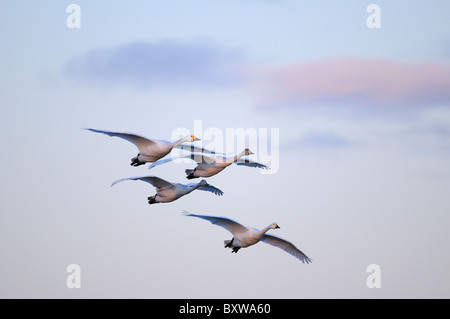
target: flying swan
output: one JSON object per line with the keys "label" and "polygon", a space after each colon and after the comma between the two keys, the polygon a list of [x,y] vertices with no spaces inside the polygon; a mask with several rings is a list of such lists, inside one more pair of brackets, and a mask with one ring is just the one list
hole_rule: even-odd
{"label": "flying swan", "polygon": [[206,180],[202,180],[198,183],[191,183],[186,185],[177,183],[172,183],[158,177],[154,176],[143,176],[139,177],[133,177],[120,179],[113,182],[111,186],[123,181],[130,180],[138,180],[150,183],[152,185],[156,188],[157,192],[154,196],[148,197],[149,204],[161,203],[165,203],[174,201],[185,195],[186,195],[197,189],[198,190],[208,191],[213,193],[219,196],[223,196],[223,192],[219,189],[207,183]]}
{"label": "flying swan", "polygon": [[210,177],[217,174],[233,163],[250,167],[255,167],[265,169],[271,169],[267,166],[251,160],[247,158],[243,159],[241,157],[255,154],[248,149],[248,148],[236,155],[227,157],[223,155],[206,155],[203,153],[192,153],[160,160],[153,163],[148,167],[150,169],[156,166],[181,158],[187,158],[197,162],[198,165],[193,169],[186,169],[185,171],[187,180],[200,177]]}
{"label": "flying swan", "polygon": [[169,154],[174,147],[181,148],[189,148],[195,150],[205,151],[204,149],[192,146],[192,147],[184,145],[185,142],[190,142],[199,141],[200,139],[192,135],[186,136],[174,142],[170,142],[163,140],[149,139],[135,134],[98,130],[90,128],[85,129],[93,132],[105,134],[109,136],[122,138],[132,143],[138,147],[139,151],[138,155],[132,158],[130,165],[135,166],[143,165],[148,162],[154,162]]}
{"label": "flying swan", "polygon": [[188,213],[187,211],[183,211],[183,215],[204,219],[209,221],[213,224],[224,228],[233,234],[233,238],[230,240],[224,240],[225,248],[231,248],[233,253],[237,253],[239,249],[251,246],[261,241],[281,249],[307,264],[313,261],[291,243],[281,238],[271,235],[265,234],[268,230],[281,228],[275,223],[274,223],[261,230],[246,227],[237,222],[227,218],[192,214]]}

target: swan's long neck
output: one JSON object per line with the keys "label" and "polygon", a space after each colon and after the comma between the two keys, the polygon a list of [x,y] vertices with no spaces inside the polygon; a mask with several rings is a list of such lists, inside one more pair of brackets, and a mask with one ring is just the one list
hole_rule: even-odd
{"label": "swan's long neck", "polygon": [[235,162],[243,156],[245,155],[245,151],[243,151],[237,154],[233,157],[231,157],[228,161],[227,159],[227,163],[231,163],[230,164]]}
{"label": "swan's long neck", "polygon": [[188,185],[187,189],[187,193],[189,193],[195,190],[201,186],[206,184],[205,183],[201,181],[195,184],[193,183]]}
{"label": "swan's long neck", "polygon": [[260,231],[260,235],[263,236],[267,231],[271,229],[271,225],[270,225],[266,227],[261,230]]}
{"label": "swan's long neck", "polygon": [[184,137],[176,141],[172,144],[172,147],[175,147],[185,142],[190,142],[191,140],[190,136],[185,136],[187,137]]}
{"label": "swan's long neck", "polygon": [[204,184],[207,184],[202,181],[199,182],[193,186],[193,190],[194,190],[200,187],[201,186],[206,185]]}

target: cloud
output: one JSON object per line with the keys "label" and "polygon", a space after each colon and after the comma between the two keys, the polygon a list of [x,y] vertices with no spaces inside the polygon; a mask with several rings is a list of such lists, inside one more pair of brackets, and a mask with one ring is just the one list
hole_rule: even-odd
{"label": "cloud", "polygon": [[384,59],[344,58],[330,59],[272,67],[251,65],[240,51],[220,48],[207,41],[182,42],[173,40],[156,42],[136,42],[113,47],[93,50],[69,60],[64,67],[63,73],[69,78],[88,84],[94,83],[106,86],[127,86],[146,90],[166,88],[171,89],[180,89],[239,86],[249,89],[255,94],[258,108],[267,110],[290,109],[307,106],[368,106],[380,108],[409,108],[439,105],[450,105],[450,65],[443,63],[407,63]]}
{"label": "cloud", "polygon": [[307,105],[334,105],[396,107],[402,108],[409,107],[418,107],[442,104],[450,105],[450,65],[435,63],[403,63],[390,60],[353,58],[342,58],[295,64],[279,67],[264,67],[248,69],[253,79],[252,87],[260,97],[260,108],[271,110],[281,107],[285,108],[299,107]]}
{"label": "cloud", "polygon": [[122,85],[143,89],[164,88],[178,88],[202,86],[228,85],[240,81],[239,71],[235,67],[242,61],[242,56],[238,51],[224,50],[204,41],[185,42],[171,41],[162,41],[153,43],[138,42],[126,44],[110,48],[105,48],[93,50],[83,55],[75,57],[68,61],[64,67],[63,73],[70,78],[87,83],[95,83],[107,86]]}

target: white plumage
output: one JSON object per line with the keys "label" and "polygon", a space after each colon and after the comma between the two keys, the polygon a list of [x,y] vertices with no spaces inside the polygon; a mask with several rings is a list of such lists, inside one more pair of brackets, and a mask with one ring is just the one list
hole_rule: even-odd
{"label": "white plumage", "polygon": [[198,165],[193,169],[189,169],[185,170],[188,179],[191,179],[201,177],[210,177],[217,174],[233,163],[250,167],[254,167],[266,169],[270,167],[251,160],[247,158],[242,159],[243,156],[251,155],[253,154],[248,148],[243,151],[233,156],[215,155],[206,155],[203,153],[194,153],[186,154],[181,156],[164,159],[155,162],[150,165],[149,168],[150,169],[156,166],[170,162],[176,159],[183,158],[194,160]]}
{"label": "white plumage", "polygon": [[215,195],[222,196],[223,192],[219,189],[209,184],[204,180],[202,180],[198,183],[182,184],[176,183],[172,183],[158,177],[154,176],[143,176],[139,177],[132,177],[120,179],[113,182],[111,186],[123,181],[130,180],[138,180],[150,183],[152,185],[156,188],[157,192],[156,195],[148,197],[149,204],[161,203],[165,203],[174,201],[178,199],[183,196],[188,194],[195,190],[199,190],[208,191],[214,193]]}
{"label": "white plumage", "polygon": [[[254,154],[248,149],[233,156],[213,152],[191,145],[182,144],[186,142],[193,142],[199,139],[192,135],[187,136],[174,142],[170,142],[162,140],[152,140],[135,134],[106,131],[87,128],[87,130],[121,138],[133,143],[139,150],[138,155],[131,159],[131,166],[138,166],[148,162],[152,163],[148,169],[164,164],[179,158],[187,158],[197,162],[197,167],[185,171],[188,179],[203,177],[210,177],[217,174],[233,163],[250,167],[269,169],[266,165],[242,157]],[[267,234],[268,230],[280,228],[277,224],[273,223],[262,230],[246,227],[237,222],[227,218],[192,214],[184,211],[185,215],[204,219],[224,228],[233,234],[233,238],[224,242],[226,248],[231,248],[233,253],[237,253],[239,249],[254,245],[261,241],[281,249],[307,264],[313,261],[290,242],[279,237]],[[156,195],[148,197],[149,204],[171,202],[198,189],[211,192],[219,196],[223,195],[222,191],[202,180],[198,183],[183,184],[170,182],[155,176],[140,176],[120,179],[113,182],[111,186],[126,180],[139,180],[152,184],[156,189]],[[189,150],[190,154],[163,159],[175,147],[185,150]]]}
{"label": "white plumage", "polygon": [[313,261],[290,242],[279,237],[266,234],[267,231],[271,229],[276,229],[280,228],[275,222],[261,230],[246,227],[235,221],[224,217],[220,217],[201,215],[191,214],[186,211],[182,212],[187,216],[196,217],[210,221],[213,224],[224,228],[233,234],[233,239],[224,241],[225,245],[225,248],[232,248],[232,252],[236,253],[239,249],[251,246],[261,241],[281,249],[295,257],[304,263],[308,264]]}
{"label": "white plumage", "polygon": [[[137,156],[131,159],[131,166],[137,166],[142,165],[148,162],[154,162],[162,158],[171,152],[172,149],[176,147],[182,148],[186,148],[185,142],[192,142],[201,140],[192,135],[186,136],[174,142],[170,142],[163,140],[149,139],[135,134],[100,130],[86,128],[86,130],[93,132],[105,134],[109,136],[122,138],[134,144],[140,150]],[[204,150],[204,149],[191,146],[190,149],[199,150]]]}

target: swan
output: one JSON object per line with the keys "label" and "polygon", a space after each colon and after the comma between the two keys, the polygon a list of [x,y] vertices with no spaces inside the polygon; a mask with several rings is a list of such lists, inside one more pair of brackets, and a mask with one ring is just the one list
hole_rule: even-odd
{"label": "swan", "polygon": [[223,155],[220,156],[216,155],[206,155],[202,153],[192,153],[160,160],[153,163],[148,167],[150,169],[154,167],[174,160],[180,158],[188,158],[198,163],[197,167],[193,169],[186,169],[185,171],[187,180],[200,177],[210,177],[217,174],[230,165],[234,163],[250,167],[255,167],[265,169],[271,169],[267,166],[248,159],[249,158],[243,159],[241,157],[255,154],[249,149],[247,148],[243,151],[233,156],[227,157]]}
{"label": "swan", "polygon": [[223,196],[223,192],[219,189],[207,183],[206,180],[202,180],[198,183],[182,184],[176,183],[172,183],[158,177],[154,176],[142,176],[140,177],[133,177],[120,179],[113,182],[111,186],[123,181],[130,180],[138,180],[150,183],[152,185],[156,188],[157,192],[154,196],[148,197],[149,204],[161,203],[165,203],[174,201],[181,197],[190,193],[195,190],[199,190],[208,191],[213,193],[219,196]]}
{"label": "swan", "polygon": [[209,221],[213,224],[224,228],[233,234],[233,238],[230,240],[224,240],[225,248],[231,248],[233,253],[237,253],[239,249],[251,246],[261,241],[273,246],[280,248],[298,259],[307,264],[313,261],[290,242],[276,236],[266,234],[267,231],[271,229],[276,229],[280,228],[277,223],[273,223],[265,228],[261,230],[246,227],[237,222],[227,218],[192,214],[186,211],[182,211],[184,215],[204,219]]}
{"label": "swan", "polygon": [[[89,128],[84,128],[87,130],[92,132],[105,134],[109,136],[122,138],[132,143],[138,147],[139,151],[138,155],[132,158],[130,165],[135,166],[143,165],[148,162],[154,162],[166,156],[175,147],[186,148],[185,142],[190,142],[199,141],[200,139],[192,135],[186,136],[174,142],[170,142],[163,140],[150,139],[134,134],[100,130]],[[191,149],[198,149],[204,151],[204,149],[192,146]]]}

